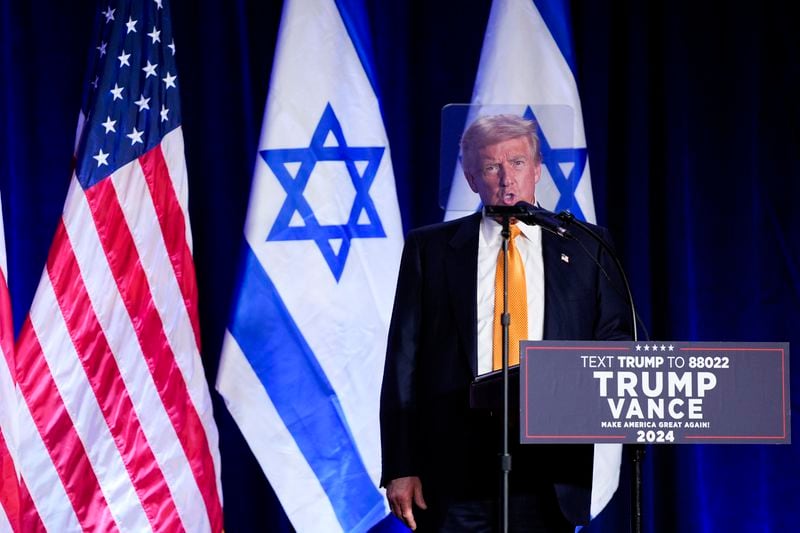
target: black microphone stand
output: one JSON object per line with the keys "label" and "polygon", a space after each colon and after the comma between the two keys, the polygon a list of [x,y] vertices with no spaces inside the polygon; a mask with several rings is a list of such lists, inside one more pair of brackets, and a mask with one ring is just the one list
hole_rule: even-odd
{"label": "black microphone stand", "polygon": [[526,210],[517,206],[483,206],[484,215],[499,221],[502,226],[501,234],[502,238],[503,268],[502,276],[503,304],[503,312],[501,316],[502,354],[502,448],[500,456],[501,482],[501,532],[507,533],[509,522],[509,476],[511,469],[511,456],[509,448],[509,330],[511,319],[508,306],[508,270],[510,231],[510,222],[512,218],[519,218],[526,214]]}
{"label": "black microphone stand", "polygon": [[508,306],[508,272],[510,229],[510,216],[502,216],[502,231],[503,273],[503,312],[501,316],[502,346],[502,375],[503,379],[502,396],[503,400],[502,417],[502,449],[500,461],[502,479],[501,498],[501,532],[508,533],[509,509],[509,476],[511,468],[511,456],[509,447],[509,327],[511,319]]}

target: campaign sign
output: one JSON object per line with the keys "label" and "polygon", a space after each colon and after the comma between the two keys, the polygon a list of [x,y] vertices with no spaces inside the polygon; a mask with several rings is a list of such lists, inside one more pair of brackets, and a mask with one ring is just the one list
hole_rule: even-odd
{"label": "campaign sign", "polygon": [[789,343],[631,342],[523,341],[521,345],[520,399],[521,443],[767,443],[790,444]]}

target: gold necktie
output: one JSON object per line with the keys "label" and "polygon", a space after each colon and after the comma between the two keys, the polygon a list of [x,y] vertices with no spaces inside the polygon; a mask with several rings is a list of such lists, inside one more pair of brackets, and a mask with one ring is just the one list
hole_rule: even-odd
{"label": "gold necktie", "polygon": [[[524,266],[520,253],[515,244],[515,238],[521,233],[517,225],[512,225],[508,251],[509,260],[508,273],[508,310],[510,314],[509,335],[509,366],[519,364],[519,341],[527,339],[527,328],[528,322],[526,288]],[[501,247],[498,257],[495,281],[494,325],[493,330],[493,370],[502,369],[502,333],[501,318],[503,311],[503,267],[504,255]]]}

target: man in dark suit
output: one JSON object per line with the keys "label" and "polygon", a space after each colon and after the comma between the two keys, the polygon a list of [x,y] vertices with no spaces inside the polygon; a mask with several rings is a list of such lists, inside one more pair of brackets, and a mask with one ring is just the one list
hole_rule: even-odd
{"label": "man in dark suit", "polygon": [[[381,401],[381,422],[383,465],[382,479],[393,513],[413,529],[432,531],[494,531],[498,520],[500,429],[498,413],[469,408],[469,387],[475,376],[497,368],[494,297],[501,224],[478,213],[461,219],[414,230],[406,237],[390,330]],[[631,338],[630,321],[624,298],[596,264],[613,276],[611,260],[591,238],[575,242],[521,223],[515,225],[513,244],[524,268],[523,297],[527,304],[527,339],[606,340]],[[572,531],[575,524],[587,522],[592,468],[592,446],[540,446],[512,444],[510,530],[551,532]],[[535,203],[535,188],[542,170],[535,124],[514,115],[481,116],[466,130],[462,140],[462,159],[467,181],[484,205],[514,205],[520,201]],[[518,361],[518,345],[512,347],[511,363]]]}

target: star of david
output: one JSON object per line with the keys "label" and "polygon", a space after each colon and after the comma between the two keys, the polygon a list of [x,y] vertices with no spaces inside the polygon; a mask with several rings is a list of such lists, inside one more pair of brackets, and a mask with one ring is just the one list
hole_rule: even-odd
{"label": "star of david", "polygon": [[[267,241],[314,240],[338,283],[342,274],[349,252],[351,240],[357,238],[380,238],[386,236],[369,190],[374,179],[384,152],[384,147],[356,147],[347,145],[340,123],[331,106],[327,104],[307,148],[268,149],[259,152],[286,192],[287,196],[267,237]],[[346,224],[320,224],[304,194],[307,185],[317,162],[344,162],[355,192],[355,197]],[[294,177],[287,167],[287,163],[299,164]],[[356,163],[364,163],[363,172],[359,172]],[[341,242],[337,252],[334,245]]]}
{"label": "star of david", "polygon": [[[554,212],[568,211],[581,220],[586,220],[575,197],[575,192],[582,177],[587,161],[587,148],[552,148],[549,143],[543,131],[530,106],[528,106],[523,116],[536,122],[542,160],[559,192],[560,196]],[[571,162],[572,166],[569,173],[565,175],[562,164]]]}

